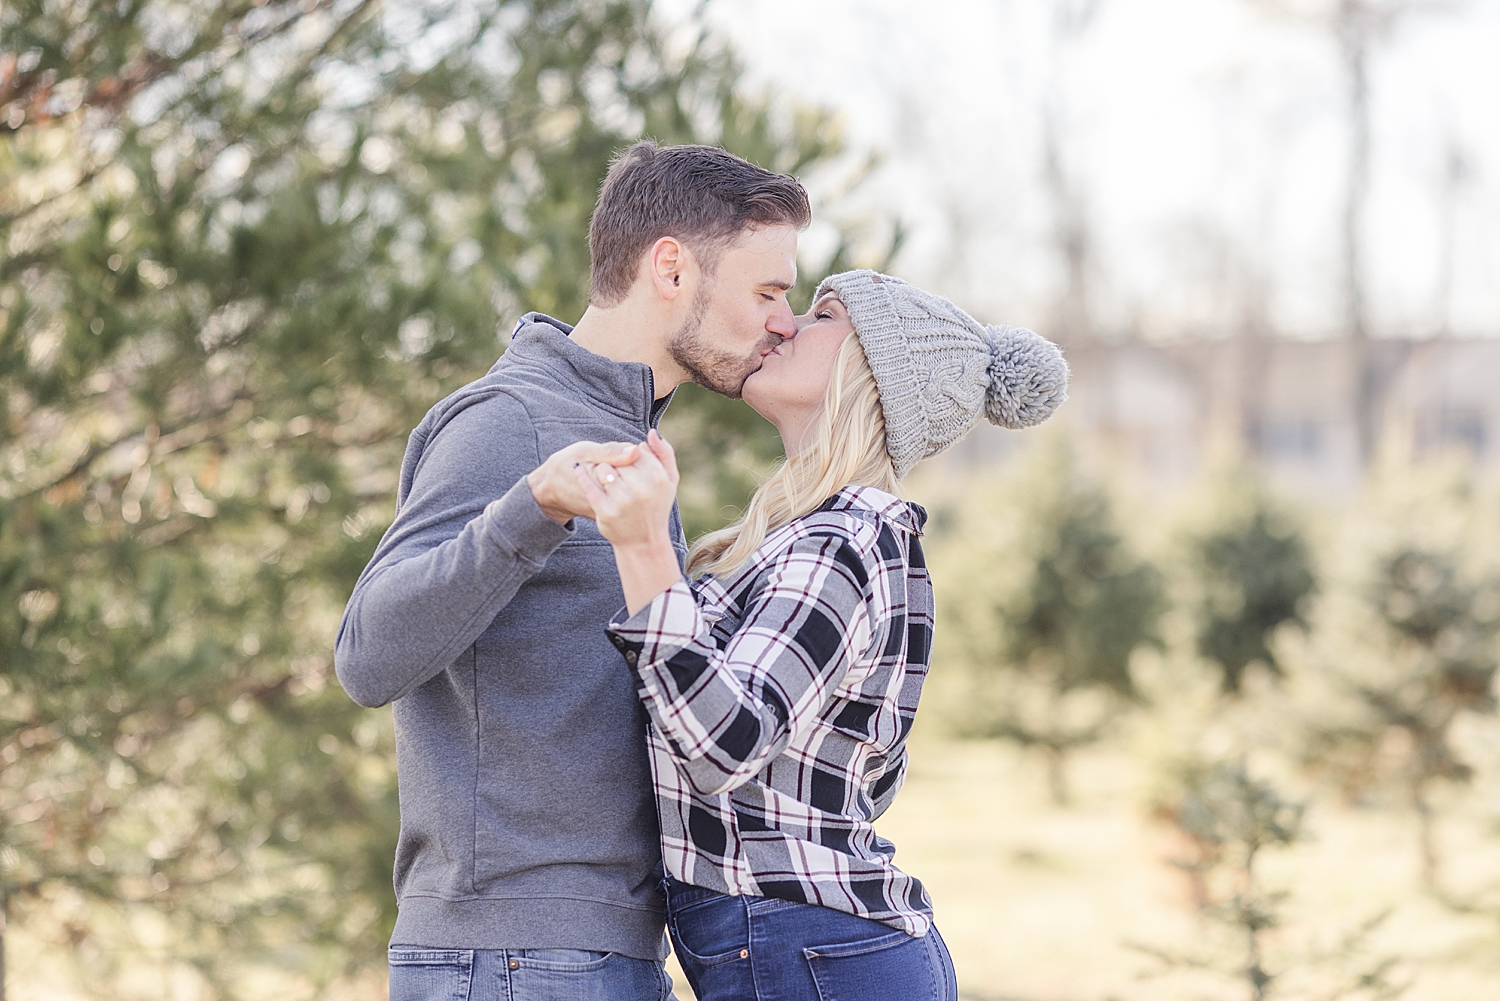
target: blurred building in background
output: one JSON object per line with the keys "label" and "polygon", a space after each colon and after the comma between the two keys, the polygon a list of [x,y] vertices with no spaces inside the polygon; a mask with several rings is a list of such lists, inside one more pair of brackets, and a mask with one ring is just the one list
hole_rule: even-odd
{"label": "blurred building in background", "polygon": [[[1064,417],[1112,459],[1164,486],[1183,486],[1197,478],[1217,448],[1234,446],[1260,462],[1278,485],[1311,500],[1343,500],[1359,488],[1363,468],[1355,426],[1356,367],[1347,341],[1306,341],[1264,336],[1154,344],[1141,342],[1078,344],[1067,350],[1074,374]],[[1494,386],[1500,369],[1500,339],[1433,338],[1421,340],[1382,339],[1371,343],[1377,420],[1383,431],[1381,446],[1419,458],[1457,451],[1471,458],[1482,473],[1500,465],[1500,398]],[[980,432],[956,454],[965,466],[993,462],[1007,457],[1020,436],[998,431]]]}
{"label": "blurred building in background", "polygon": [[[1074,353],[1077,372],[1073,420],[1101,437],[1111,449],[1163,482],[1179,482],[1197,473],[1214,443],[1233,435],[1284,486],[1331,500],[1358,489],[1362,467],[1354,419],[1356,371],[1347,342],[1247,338],[1156,346],[1137,344],[1085,348]],[[1374,393],[1383,446],[1421,456],[1452,449],[1466,450],[1481,464],[1494,464],[1494,450],[1486,447],[1500,431],[1500,403],[1493,390],[1493,375],[1500,371],[1500,341],[1448,340],[1384,340],[1373,343]]]}

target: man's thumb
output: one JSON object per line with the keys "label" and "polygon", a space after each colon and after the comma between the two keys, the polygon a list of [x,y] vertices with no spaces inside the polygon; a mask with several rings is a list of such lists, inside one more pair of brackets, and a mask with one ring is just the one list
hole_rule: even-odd
{"label": "man's thumb", "polygon": [[631,443],[617,443],[608,444],[599,450],[597,461],[605,462],[614,465],[627,465],[632,463],[639,457],[638,446]]}

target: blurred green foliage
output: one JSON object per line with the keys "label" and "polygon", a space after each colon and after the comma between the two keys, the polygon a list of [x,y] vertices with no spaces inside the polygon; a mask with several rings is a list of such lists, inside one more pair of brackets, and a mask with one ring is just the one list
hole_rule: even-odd
{"label": "blurred green foliage", "polygon": [[1408,986],[1393,976],[1396,958],[1372,954],[1370,939],[1389,913],[1378,914],[1332,940],[1332,945],[1284,939],[1275,933],[1285,924],[1292,891],[1271,885],[1264,872],[1266,853],[1290,848],[1307,838],[1306,803],[1290,801],[1274,782],[1252,775],[1246,763],[1193,756],[1179,762],[1172,777],[1172,794],[1156,804],[1157,813],[1178,832],[1180,848],[1170,863],[1187,877],[1191,903],[1203,922],[1191,948],[1186,951],[1133,942],[1134,947],[1164,963],[1157,977],[1188,975],[1199,989],[1209,988],[1209,996],[1238,996],[1253,1001],[1312,998],[1386,1001],[1400,996]]}
{"label": "blurred green foliage", "polygon": [[929,549],[941,620],[927,705],[944,706],[957,734],[1006,740],[1043,751],[1054,802],[1065,799],[1064,756],[1104,736],[1110,753],[1141,757],[1155,787],[1148,808],[1181,847],[1174,859],[1201,925],[1192,943],[1136,945],[1162,962],[1163,996],[1390,998],[1404,993],[1410,970],[1469,964],[1479,972],[1494,954],[1492,934],[1437,961],[1391,936],[1385,918],[1397,911],[1374,895],[1369,913],[1342,915],[1319,941],[1290,941],[1279,931],[1288,915],[1320,912],[1300,887],[1268,885],[1258,859],[1268,852],[1296,852],[1316,821],[1350,805],[1379,814],[1413,846],[1411,890],[1426,889],[1415,908],[1436,906],[1451,916],[1500,915],[1500,884],[1493,879],[1494,792],[1500,779],[1496,685],[1500,675],[1500,527],[1493,499],[1465,466],[1392,457],[1353,498],[1296,508],[1251,464],[1221,469],[1167,503],[1131,492],[1129,478],[1097,475],[1110,462],[1059,428],[1036,434],[1006,473],[951,467],[921,484],[935,491]]}
{"label": "blurred green foliage", "polygon": [[[1292,845],[1301,835],[1304,806],[1287,802],[1269,783],[1251,778],[1242,763],[1200,761],[1185,763],[1178,774],[1180,789],[1175,801],[1158,806],[1184,836],[1186,851],[1172,862],[1189,877],[1193,902],[1200,912],[1236,941],[1228,953],[1234,957],[1222,973],[1243,983],[1251,1001],[1262,1001],[1272,993],[1278,977],[1266,967],[1265,936],[1279,924],[1279,907],[1283,894],[1262,887],[1257,862],[1263,849]],[[1216,969],[1216,957],[1193,957],[1152,950],[1170,965]]]}
{"label": "blurred green foliage", "polygon": [[1321,752],[1330,743],[1365,760],[1378,759],[1383,748],[1395,746],[1403,751],[1393,771],[1417,817],[1422,880],[1427,890],[1464,908],[1477,888],[1468,885],[1456,895],[1442,881],[1433,797],[1439,782],[1466,784],[1473,778],[1473,769],[1454,745],[1455,725],[1466,713],[1492,714],[1496,707],[1494,685],[1500,662],[1500,576],[1475,572],[1455,551],[1434,550],[1409,541],[1376,560],[1367,599],[1380,627],[1384,672],[1365,672],[1345,678],[1361,709],[1352,725],[1320,729],[1311,746]]}
{"label": "blurred green foliage", "polygon": [[1137,696],[1129,668],[1133,653],[1144,645],[1161,643],[1157,624],[1166,607],[1165,580],[1158,568],[1134,553],[1116,524],[1111,502],[1102,484],[1087,474],[1066,437],[1046,438],[1014,476],[977,492],[954,510],[940,512],[935,519],[944,572],[963,583],[952,607],[940,602],[940,612],[966,649],[975,684],[963,728],[975,736],[1006,738],[1042,751],[1048,760],[1050,787],[1057,803],[1068,799],[1065,764],[1068,752],[1099,739],[1117,712]]}
{"label": "blurred green foliage", "polygon": [[1189,538],[1191,570],[1199,593],[1196,630],[1197,652],[1220,667],[1224,690],[1238,693],[1246,667],[1259,662],[1279,677],[1285,671],[1268,644],[1275,631],[1286,623],[1306,627],[1306,605],[1317,586],[1311,554],[1305,539],[1285,514],[1276,509],[1262,491],[1246,484],[1242,505],[1224,505],[1226,518],[1212,528]]}
{"label": "blurred green foliage", "polygon": [[[843,161],[833,119],[748,93],[732,54],[694,30],[667,30],[643,0],[373,3],[368,0],[206,0],[202,3],[21,0],[0,10],[0,332],[0,649],[0,899],[13,924],[75,959],[70,975],[92,993],[115,993],[139,965],[184,970],[215,997],[258,993],[253,970],[295,973],[283,989],[317,993],[381,965],[394,905],[389,875],[397,823],[389,714],[361,711],[331,681],[331,642],[344,599],[389,519],[403,439],[429,406],[491,365],[514,318],[530,308],[574,320],[587,302],[587,219],[611,154],[637,137],[718,143],[767,167],[800,175]],[[770,459],[775,435],[753,415],[685,397],[673,419],[707,450]],[[747,481],[711,482],[700,507],[717,512]]]}

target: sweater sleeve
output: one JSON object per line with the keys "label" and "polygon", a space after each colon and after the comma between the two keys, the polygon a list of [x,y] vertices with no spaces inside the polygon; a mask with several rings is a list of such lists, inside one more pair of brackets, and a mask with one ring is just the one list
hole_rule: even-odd
{"label": "sweater sleeve", "polygon": [[637,675],[637,690],[654,724],[665,738],[678,768],[698,793],[715,796],[751,781],[798,733],[816,719],[851,666],[867,653],[873,638],[865,588],[872,570],[850,539],[841,533],[829,531],[806,535],[780,554],[749,602],[741,625],[721,651],[716,647],[689,585],[679,581],[628,620],[618,616],[609,631]]}
{"label": "sweater sleeve", "polygon": [[437,675],[477,639],[526,581],[540,569],[555,548],[573,531],[543,514],[523,477],[541,462],[529,418],[519,404],[504,396],[470,406],[452,417],[426,442],[408,495],[354,589],[343,616],[335,648],[335,672],[346,691],[359,704],[373,708],[391,702]]}

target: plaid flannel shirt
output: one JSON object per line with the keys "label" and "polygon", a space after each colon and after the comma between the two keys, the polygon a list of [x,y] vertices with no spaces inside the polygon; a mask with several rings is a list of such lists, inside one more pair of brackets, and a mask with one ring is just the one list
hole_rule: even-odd
{"label": "plaid flannel shirt", "polygon": [[674,585],[628,620],[622,612],[610,625],[611,637],[636,674],[638,692],[651,718],[649,745],[667,871],[684,882],[733,895],[754,895],[812,903],[870,918],[920,937],[931,927],[931,904],[922,884],[893,866],[894,845],[876,834],[872,822],[886,810],[904,780],[907,739],[930,661],[934,601],[918,537],[927,516],[922,508],[871,487],[849,487],[809,514],[771,533],[747,564],[723,581],[710,576]]}

